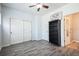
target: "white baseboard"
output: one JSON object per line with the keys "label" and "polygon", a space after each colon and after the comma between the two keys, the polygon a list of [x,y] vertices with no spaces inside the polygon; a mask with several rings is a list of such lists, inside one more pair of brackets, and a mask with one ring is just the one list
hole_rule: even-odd
{"label": "white baseboard", "polygon": [[79,41],[74,41],[77,42],[79,43]]}
{"label": "white baseboard", "polygon": [[75,42],[79,42],[79,41],[75,40],[72,41]]}
{"label": "white baseboard", "polygon": [[6,44],[2,45],[2,47],[6,47],[11,45],[9,44]]}

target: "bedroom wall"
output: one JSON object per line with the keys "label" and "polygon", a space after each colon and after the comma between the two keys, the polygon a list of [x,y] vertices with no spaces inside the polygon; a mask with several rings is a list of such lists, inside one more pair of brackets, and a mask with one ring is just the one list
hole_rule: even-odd
{"label": "bedroom wall", "polygon": [[33,40],[42,40],[41,35],[41,31],[42,33],[41,28],[41,18],[43,17],[38,14],[34,14],[35,18],[33,21],[33,30],[32,28],[33,32]]}
{"label": "bedroom wall", "polygon": [[42,29],[41,30],[42,32],[41,33],[42,37],[41,38],[45,40],[49,41],[49,33],[48,22],[51,21],[50,18],[51,15],[58,12],[62,12],[63,14],[62,18],[61,23],[61,45],[64,46],[64,18],[63,17],[66,15],[73,14],[71,13],[79,12],[79,6],[78,8],[79,4],[75,3],[70,3],[72,4],[67,4],[67,5],[60,8],[56,10],[51,12],[51,13],[46,14],[43,16],[42,17],[41,23],[42,21],[41,26]]}
{"label": "bedroom wall", "polygon": [[75,41],[79,42],[79,12],[72,15],[74,16],[72,16],[73,18],[72,17],[73,23],[72,21],[73,26],[72,31],[73,29],[73,35],[72,36]]}

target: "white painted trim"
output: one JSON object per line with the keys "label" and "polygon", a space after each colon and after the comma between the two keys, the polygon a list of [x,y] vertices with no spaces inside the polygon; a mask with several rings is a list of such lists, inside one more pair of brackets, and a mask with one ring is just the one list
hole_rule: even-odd
{"label": "white painted trim", "polygon": [[79,41],[75,40],[74,40],[70,43],[75,42],[79,42]]}
{"label": "white painted trim", "polygon": [[79,41],[75,41],[77,40],[74,41],[79,43]]}
{"label": "white painted trim", "polygon": [[2,47],[6,47],[11,45],[9,44],[5,44],[7,45],[2,45]]}

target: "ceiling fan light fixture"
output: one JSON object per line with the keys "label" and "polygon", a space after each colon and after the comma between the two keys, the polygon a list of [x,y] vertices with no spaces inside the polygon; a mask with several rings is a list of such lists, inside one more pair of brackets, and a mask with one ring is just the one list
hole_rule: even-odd
{"label": "ceiling fan light fixture", "polygon": [[35,7],[39,8],[42,8],[42,5],[40,4]]}

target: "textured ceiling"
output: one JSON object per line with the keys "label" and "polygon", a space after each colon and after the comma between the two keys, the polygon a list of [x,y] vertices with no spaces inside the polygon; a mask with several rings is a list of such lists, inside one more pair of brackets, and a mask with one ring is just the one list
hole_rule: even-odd
{"label": "textured ceiling", "polygon": [[29,8],[28,6],[35,4],[33,3],[34,4],[30,3],[5,3],[2,5],[16,9],[21,11],[26,12],[33,14],[36,14],[43,15],[47,13],[52,12],[58,8],[62,7],[63,6],[67,4],[65,3],[43,3],[49,6],[49,8],[47,9],[41,8],[39,12],[37,12],[37,8],[35,7]]}

